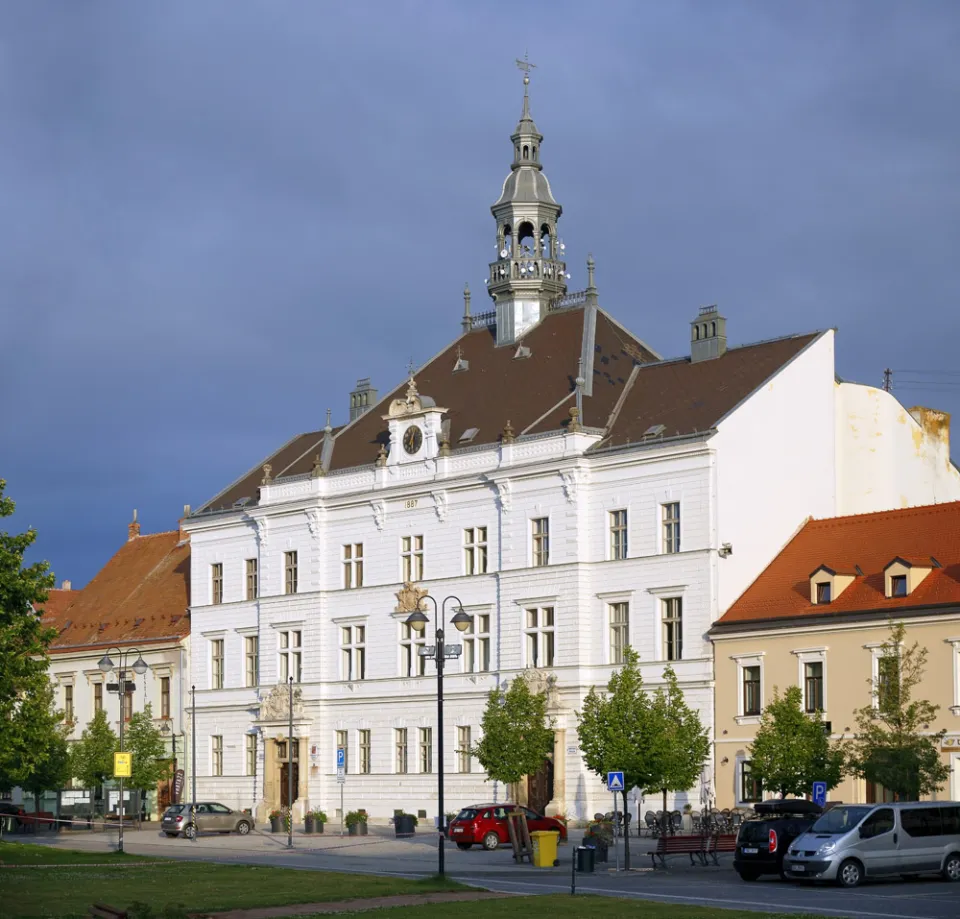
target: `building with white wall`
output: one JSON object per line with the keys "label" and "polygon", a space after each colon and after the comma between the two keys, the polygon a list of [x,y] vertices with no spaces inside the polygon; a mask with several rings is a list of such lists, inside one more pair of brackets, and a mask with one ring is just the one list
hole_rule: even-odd
{"label": "building with white wall", "polygon": [[[949,458],[945,427],[905,413],[891,395],[837,381],[832,329],[727,348],[726,320],[713,307],[700,310],[691,324],[691,355],[665,360],[600,308],[590,259],[587,290],[569,295],[557,224],[561,210],[542,171],[539,135],[525,93],[522,117],[511,139],[515,158],[494,212],[498,253],[488,275],[493,309],[472,315],[467,291],[460,337],[381,400],[351,397],[351,421],[345,427],[298,435],[184,521],[192,546],[192,673],[197,686],[198,794],[264,814],[287,801],[288,676],[294,677],[294,813],[320,806],[333,818],[340,804],[335,765],[338,747],[347,755],[344,805],[384,819],[397,808],[436,815],[436,771],[445,770],[447,810],[502,796],[471,757],[488,691],[523,674],[547,690],[555,728],[554,752],[523,790],[531,806],[582,818],[610,805],[602,783],[584,769],[577,742],[576,715],[590,686],[606,684],[628,642],[638,650],[647,686],[657,687],[669,662],[710,730],[713,721],[711,625],[809,517],[960,499],[960,479]],[[464,608],[474,619],[460,658],[446,669],[445,762],[437,763],[436,678],[404,624],[414,590]],[[863,393],[870,393],[871,446],[849,416],[866,412]],[[864,451],[869,452],[870,481],[855,472]]]}

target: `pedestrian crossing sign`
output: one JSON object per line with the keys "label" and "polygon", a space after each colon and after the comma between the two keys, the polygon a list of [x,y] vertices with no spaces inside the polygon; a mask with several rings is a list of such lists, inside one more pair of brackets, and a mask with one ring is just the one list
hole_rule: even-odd
{"label": "pedestrian crossing sign", "polygon": [[608,773],[607,786],[609,791],[624,791],[624,773],[621,771],[612,771]]}

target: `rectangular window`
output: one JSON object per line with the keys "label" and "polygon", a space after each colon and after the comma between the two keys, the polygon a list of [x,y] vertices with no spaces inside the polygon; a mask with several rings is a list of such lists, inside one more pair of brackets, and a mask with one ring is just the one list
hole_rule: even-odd
{"label": "rectangular window", "polygon": [[301,682],[302,673],[301,669],[302,651],[302,634],[300,630],[286,630],[279,632],[279,665],[278,670],[280,683],[287,683],[291,677],[295,683]]}
{"label": "rectangular window", "polygon": [[93,688],[94,692],[94,713],[98,712],[103,710],[103,684],[98,682],[94,684]]}
{"label": "rectangular window", "polygon": [[214,776],[223,776],[223,740],[222,735],[213,735],[211,738],[212,770],[211,774]]}
{"label": "rectangular window", "polygon": [[341,627],[341,679],[349,681],[365,679],[365,626],[357,625]]}
{"label": "rectangular window", "polygon": [[245,685],[248,687],[254,687],[258,685],[259,677],[259,636],[245,636],[244,648],[245,652]]}
{"label": "rectangular window", "polygon": [[487,572],[487,527],[476,527],[464,529],[464,574],[469,575],[483,574]]}
{"label": "rectangular window", "polygon": [[358,588],[363,586],[363,543],[345,544],[342,548],[343,584],[344,589]]}
{"label": "rectangular window", "polygon": [[816,600],[817,604],[829,604],[831,601],[831,582],[818,582],[816,585]]}
{"label": "rectangular window", "polygon": [[217,605],[222,604],[223,600],[223,567],[222,563],[216,563],[211,565],[211,576],[212,604]]}
{"label": "rectangular window", "polygon": [[433,773],[433,736],[431,727],[421,727],[419,730],[419,769],[420,773],[425,774]]}
{"label": "rectangular window", "polygon": [[662,600],[663,627],[663,651],[664,659],[668,661],[677,661],[682,659],[683,639],[682,616],[682,598],[670,598]]}
{"label": "rectangular window", "polygon": [[895,654],[878,658],[877,662],[878,670],[878,688],[877,704],[881,710],[895,709],[899,703],[899,657]]}
{"label": "rectangular window", "polygon": [[336,745],[338,752],[343,750],[344,764],[344,769],[345,773],[349,771],[348,734],[347,730],[338,730],[336,733]]}
{"label": "rectangular window", "polygon": [[170,696],[171,682],[170,677],[160,677],[160,717],[163,719],[168,719],[171,717],[170,712]]}
{"label": "rectangular window", "polygon": [[457,751],[458,773],[471,773],[472,758],[471,727],[467,726],[458,726],[457,731],[458,742]]}
{"label": "rectangular window", "polygon": [[246,600],[251,600],[258,599],[259,592],[258,559],[254,558],[246,559],[245,565],[246,577]]}
{"label": "rectangular window", "polygon": [[663,551],[668,554],[680,552],[680,502],[662,504]]}
{"label": "rectangular window", "polygon": [[543,667],[549,667],[554,665],[555,637],[554,632],[555,620],[553,607],[525,609],[526,621],[525,635],[526,633],[527,666],[536,668]]}
{"label": "rectangular window", "polygon": [[532,564],[536,567],[549,565],[549,518],[536,518],[531,521],[532,531]]}
{"label": "rectangular window", "polygon": [[132,717],[134,708],[134,692],[125,692],[123,698],[123,720],[128,723]]}
{"label": "rectangular window", "polygon": [[224,685],[224,643],[223,639],[215,639],[210,641],[211,655],[211,680],[210,687],[213,689],[222,689]]}
{"label": "rectangular window", "polygon": [[407,582],[416,582],[423,579],[424,562],[423,557],[424,537],[420,535],[402,537],[401,546],[402,568],[402,581]]}
{"label": "rectangular window", "polygon": [[245,734],[245,759],[246,775],[251,776],[256,775],[257,771],[257,736],[254,734]]}
{"label": "rectangular window", "polygon": [[285,594],[294,594],[298,592],[298,555],[297,551],[288,551],[284,553],[285,562],[284,566],[285,574]]}
{"label": "rectangular window", "polygon": [[615,560],[622,560],[627,558],[628,545],[627,524],[627,510],[616,510],[609,513],[610,529],[610,559]]}
{"label": "rectangular window", "polygon": [[624,650],[629,644],[629,602],[617,602],[609,605],[610,630],[610,664],[624,664]]}
{"label": "rectangular window", "polygon": [[895,575],[891,577],[891,597],[903,597],[907,596],[907,580],[906,575]]}
{"label": "rectangular window", "polygon": [[810,661],[804,663],[804,678],[805,712],[810,713],[822,712],[824,708],[823,679],[823,661]]}
{"label": "rectangular window", "polygon": [[395,730],[395,771],[399,774],[406,774],[408,770],[408,732],[406,728],[399,728]]}
{"label": "rectangular window", "polygon": [[473,617],[464,635],[463,646],[463,672],[485,672],[490,670],[490,637],[489,632],[490,614],[482,614]]}
{"label": "rectangular window", "polygon": [[73,685],[64,685],[64,705],[65,721],[72,723],[74,720],[74,689]]}
{"label": "rectangular window", "polygon": [[405,623],[400,623],[401,632],[400,645],[401,658],[400,675],[404,677],[424,676],[426,672],[426,664],[427,658],[419,653],[421,648],[426,645],[426,637],[422,632],[418,633]]}
{"label": "rectangular window", "polygon": [[748,716],[760,715],[761,711],[761,669],[759,665],[742,667],[743,715]]}
{"label": "rectangular window", "polygon": [[755,779],[752,775],[751,765],[750,761],[741,761],[740,768],[740,777],[739,802],[746,803],[760,802],[762,799],[762,786],[759,780]]}
{"label": "rectangular window", "polygon": [[371,731],[368,729],[358,731],[359,773],[368,775],[371,771]]}

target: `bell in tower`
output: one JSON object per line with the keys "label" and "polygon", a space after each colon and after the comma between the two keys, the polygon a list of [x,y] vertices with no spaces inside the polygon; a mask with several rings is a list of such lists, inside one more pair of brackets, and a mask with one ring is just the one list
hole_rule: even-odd
{"label": "bell in tower", "polygon": [[540,155],[542,138],[531,116],[529,100],[529,71],[534,66],[525,60],[516,62],[523,72],[524,94],[521,118],[512,136],[513,160],[510,173],[505,180],[500,198],[491,208],[497,227],[497,260],[490,264],[488,290],[496,306],[497,345],[512,344],[546,315],[550,302],[566,293],[567,276],[562,243],[558,243],[557,225],[562,209],[553,197],[547,177],[543,172]]}

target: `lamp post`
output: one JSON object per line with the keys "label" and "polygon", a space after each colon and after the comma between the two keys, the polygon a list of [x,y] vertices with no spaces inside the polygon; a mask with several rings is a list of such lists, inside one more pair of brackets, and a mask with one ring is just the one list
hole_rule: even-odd
{"label": "lamp post", "polygon": [[293,816],[292,812],[293,798],[293,675],[288,678],[289,721],[288,726],[288,756],[287,797],[288,801],[287,806],[288,836],[287,849],[293,849]]}
{"label": "lamp post", "polygon": [[[456,601],[456,611],[450,622],[462,633],[471,625],[472,617],[463,610],[461,601],[455,596],[446,597],[439,606],[434,597],[424,596],[422,600],[429,600],[433,603],[435,618],[435,643],[431,655],[429,648],[423,648],[425,658],[434,657],[437,668],[438,728],[437,746],[438,756],[438,800],[440,831],[438,842],[438,873],[442,878],[445,873],[444,846],[445,821],[444,800],[444,737],[443,714],[443,686],[444,660],[448,655],[453,658],[459,656],[462,646],[445,646],[443,629],[447,602],[451,600]],[[406,620],[406,624],[417,633],[421,633],[429,622],[429,618],[418,607]]]}
{"label": "lamp post", "polygon": [[192,765],[191,770],[192,774],[191,779],[192,785],[191,822],[194,829],[192,838],[195,842],[198,837],[196,818],[196,805],[197,801],[196,786],[197,773],[196,758],[197,745],[196,742],[196,728],[195,685],[191,685],[191,724],[192,736],[191,747]]}
{"label": "lamp post", "polygon": [[[137,659],[133,664],[131,669],[138,675],[143,675],[147,669],[147,665],[143,660],[141,652],[136,648],[132,648],[125,651],[117,647],[107,649],[103,657],[97,664],[102,673],[106,674],[115,671],[114,661],[109,656],[111,652],[117,652],[120,662],[116,684],[107,684],[108,691],[112,691],[115,685],[118,696],[120,720],[119,725],[119,740],[120,752],[124,752],[124,724],[125,720],[124,699],[127,691],[133,692],[135,688],[135,682],[126,680],[127,662],[132,655],[136,652]],[[124,804],[123,777],[119,777],[119,821],[118,852],[123,853]]]}

